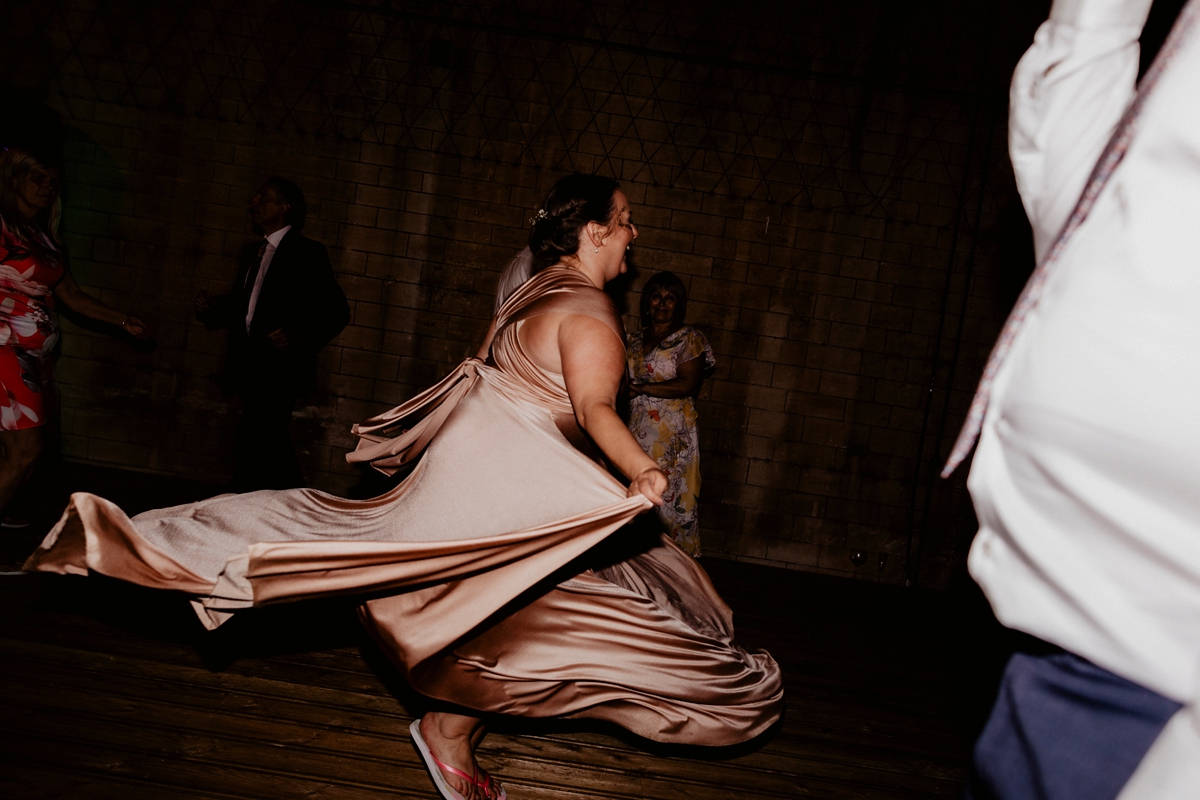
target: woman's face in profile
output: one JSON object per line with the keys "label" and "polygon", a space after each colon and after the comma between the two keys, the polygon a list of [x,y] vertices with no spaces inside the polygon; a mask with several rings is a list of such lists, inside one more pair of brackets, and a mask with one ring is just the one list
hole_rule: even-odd
{"label": "woman's face in profile", "polygon": [[609,279],[625,273],[627,269],[626,255],[630,247],[637,238],[638,232],[633,220],[632,210],[624,193],[618,189],[613,195],[614,213],[613,221],[610,225],[610,239],[606,242],[606,246],[612,246],[614,254],[613,259],[619,259],[617,270]]}
{"label": "woman's face in profile", "polygon": [[655,325],[664,325],[674,322],[677,299],[673,293],[669,290],[659,287],[654,290],[649,299],[650,315]]}

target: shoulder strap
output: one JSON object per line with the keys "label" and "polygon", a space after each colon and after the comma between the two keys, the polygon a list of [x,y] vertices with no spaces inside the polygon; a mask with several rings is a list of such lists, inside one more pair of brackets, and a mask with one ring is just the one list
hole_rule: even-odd
{"label": "shoulder strap", "polygon": [[538,273],[512,294],[501,307],[497,315],[497,332],[514,322],[549,313],[580,314],[600,320],[613,330],[623,344],[625,339],[624,326],[611,299],[607,294],[591,285],[587,279],[575,270],[561,266],[555,266]]}

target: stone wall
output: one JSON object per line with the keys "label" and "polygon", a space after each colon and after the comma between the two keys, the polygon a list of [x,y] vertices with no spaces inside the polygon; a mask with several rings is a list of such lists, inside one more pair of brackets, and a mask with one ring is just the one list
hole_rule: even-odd
{"label": "stone wall", "polygon": [[711,338],[720,365],[702,392],[703,538],[707,554],[889,581],[946,582],[974,525],[961,478],[940,486],[931,476],[956,432],[976,377],[1011,298],[1005,270],[1023,260],[1008,244],[1023,225],[1003,147],[1006,78],[1045,10],[1040,3],[928,3],[916,11],[880,2],[510,2],[334,2],[199,0],[171,3],[50,0],[9,10],[5,25],[25,45],[5,55],[4,75],[22,95],[54,108],[66,123],[66,237],[78,281],[112,305],[141,315],[156,328],[157,347],[139,350],[101,327],[67,320],[59,368],[64,399],[62,441],[67,459],[226,480],[235,409],[215,387],[224,342],[192,319],[196,290],[226,291],[238,251],[251,239],[245,201],[262,178],[279,173],[301,184],[310,202],[308,235],[325,242],[354,312],[351,326],[321,354],[320,392],[296,413],[294,432],[312,486],[336,492],[366,492],[378,484],[344,463],[350,424],[405,399],[471,352],[486,328],[498,272],[525,241],[528,220],[555,179],[572,171],[595,171],[621,180],[640,226],[633,280],[617,290],[627,309],[637,309],[637,290],[655,270],[674,270],[690,288],[690,319]]}

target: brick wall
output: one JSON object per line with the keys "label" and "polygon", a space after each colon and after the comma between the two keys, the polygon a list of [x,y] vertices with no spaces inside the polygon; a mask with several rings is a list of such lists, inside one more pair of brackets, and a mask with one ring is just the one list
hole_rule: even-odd
{"label": "brick wall", "polygon": [[146,318],[156,329],[157,347],[139,350],[99,327],[67,319],[61,358],[64,454],[71,459],[224,481],[228,476],[234,410],[215,387],[224,341],[193,321],[195,291],[225,292],[234,272],[235,253],[250,239],[245,200],[264,177],[281,173],[302,185],[310,204],[308,235],[326,243],[353,310],[352,324],[321,355],[320,391],[296,413],[294,432],[311,485],[336,492],[366,492],[377,483],[344,462],[350,424],[404,400],[472,352],[487,323],[498,273],[527,237],[526,221],[557,177],[575,170],[616,176],[632,201],[641,231],[625,307],[637,309],[637,290],[655,270],[673,269],[690,288],[690,319],[711,338],[720,366],[701,394],[703,544],[710,555],[900,582],[924,566],[923,584],[943,584],[959,561],[973,522],[961,480],[937,486],[930,475],[957,429],[976,376],[1006,310],[1005,251],[1015,201],[1003,141],[1004,83],[1044,10],[1040,4],[929,4],[915,12],[875,2],[637,4],[329,2],[201,0],[171,4],[56,1],[7,11],[6,28],[22,33],[3,67],[13,86],[59,112],[66,125],[66,237],[78,281],[107,302]]}

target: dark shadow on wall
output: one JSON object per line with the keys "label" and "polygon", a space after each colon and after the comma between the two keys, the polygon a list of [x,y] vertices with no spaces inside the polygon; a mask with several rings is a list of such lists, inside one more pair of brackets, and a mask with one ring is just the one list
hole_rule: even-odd
{"label": "dark shadow on wall", "polygon": [[[64,191],[64,229],[73,272],[83,288],[121,310],[144,319],[155,333],[151,340],[139,341],[110,326],[64,311],[63,316],[80,330],[94,335],[89,358],[71,367],[80,385],[77,406],[91,421],[76,432],[82,436],[116,440],[149,455],[131,466],[216,481],[227,479],[231,461],[235,405],[221,394],[217,379],[224,347],[224,334],[203,331],[193,317],[193,297],[199,288],[225,291],[200,279],[196,266],[203,256],[195,207],[203,207],[211,199],[196,192],[179,192],[175,187],[187,175],[188,159],[195,158],[178,119],[168,119],[143,130],[138,161],[121,161],[104,145],[74,125],[67,130],[66,153],[69,170]],[[204,340],[189,359],[189,334],[200,330]],[[231,282],[237,258],[208,253],[226,262]],[[118,287],[120,296],[109,296]]]}
{"label": "dark shadow on wall", "polygon": [[[1035,258],[1032,229],[1019,198],[1013,196],[1003,207],[991,229],[978,232],[982,243],[979,249],[990,251],[993,268],[978,278],[987,284],[986,290],[975,293],[978,297],[989,298],[993,318],[999,326],[1015,304],[1035,266]],[[978,526],[973,507],[964,485],[970,466],[969,460],[946,482],[935,475],[942,465],[939,457],[931,462],[928,491],[932,501],[920,534],[936,546],[951,549],[958,555],[950,579],[951,587],[962,582],[969,583],[965,560]],[[962,358],[952,387],[946,387],[965,400],[973,394],[982,363],[973,365]],[[954,426],[945,427],[938,447],[943,457],[959,431]]]}
{"label": "dark shadow on wall", "polygon": [[40,102],[6,84],[0,84],[0,147],[18,146],[30,150],[41,160],[49,165],[61,166],[66,128],[57,112]]}
{"label": "dark shadow on wall", "polygon": [[[106,148],[78,127],[65,127],[62,144],[66,163],[63,177],[62,194],[63,215],[60,229],[73,276],[84,286],[104,285],[105,281],[98,279],[94,248],[89,247],[73,247],[74,242],[81,242],[109,226],[102,215],[133,208],[124,170],[112,157]],[[157,339],[138,340],[125,333],[120,327],[85,317],[60,304],[57,311],[74,325],[90,333],[118,339],[138,353],[151,353],[158,347]],[[78,173],[81,168],[93,169],[86,192],[104,192],[102,197],[88,197],[78,185]],[[153,325],[156,321],[142,309],[130,310]],[[94,289],[84,289],[95,295]],[[104,178],[96,177],[100,171]]]}
{"label": "dark shadow on wall", "polygon": [[1141,48],[1139,70],[1139,78],[1146,72],[1167,37],[1175,21],[1187,0],[1155,0],[1140,39]]}
{"label": "dark shadow on wall", "polygon": [[1036,265],[1032,227],[1021,203],[1018,198],[1004,208],[999,217],[994,234],[1000,269],[997,273],[997,306],[1006,310],[1013,307]]}

